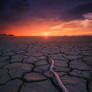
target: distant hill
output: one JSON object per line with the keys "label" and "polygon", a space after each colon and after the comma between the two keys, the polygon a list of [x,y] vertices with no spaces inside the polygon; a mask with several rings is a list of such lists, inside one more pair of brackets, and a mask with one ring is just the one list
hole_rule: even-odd
{"label": "distant hill", "polygon": [[0,34],[0,37],[14,37],[14,35],[10,34],[6,35],[8,34]]}

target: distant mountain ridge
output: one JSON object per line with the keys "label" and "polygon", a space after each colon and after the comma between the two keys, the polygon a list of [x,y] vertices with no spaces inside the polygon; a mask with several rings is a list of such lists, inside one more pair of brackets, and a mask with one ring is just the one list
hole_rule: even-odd
{"label": "distant mountain ridge", "polygon": [[0,34],[0,37],[14,37],[14,35],[10,34]]}

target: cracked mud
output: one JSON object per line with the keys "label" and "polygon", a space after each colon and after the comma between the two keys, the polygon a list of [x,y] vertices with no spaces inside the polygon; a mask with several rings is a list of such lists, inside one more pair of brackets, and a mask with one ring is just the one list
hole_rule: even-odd
{"label": "cracked mud", "polygon": [[52,37],[48,38],[34,37],[17,37],[13,38],[5,38],[1,39],[0,37],[0,92],[62,92],[58,86],[57,82],[54,77],[50,70],[50,64],[48,56],[52,58],[54,61],[54,65],[53,69],[58,75],[63,84],[67,89],[70,92],[92,92],[92,37],[80,37],[78,38],[74,37],[67,38],[69,37]]}

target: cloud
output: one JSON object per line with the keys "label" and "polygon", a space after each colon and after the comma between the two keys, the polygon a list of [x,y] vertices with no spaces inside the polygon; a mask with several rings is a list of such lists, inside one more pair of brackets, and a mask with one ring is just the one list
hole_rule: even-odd
{"label": "cloud", "polygon": [[84,17],[85,18],[91,20],[92,20],[92,13],[88,13],[83,15]]}
{"label": "cloud", "polygon": [[56,25],[58,26],[54,26],[49,29],[54,29],[52,30],[56,29],[59,29],[63,26]]}
{"label": "cloud", "polygon": [[65,21],[69,22],[67,21],[79,20],[83,20],[88,19],[88,16],[91,16],[86,14],[92,13],[92,0],[1,0],[0,3],[0,30],[5,30],[6,27],[6,30],[9,26],[18,24],[19,25],[24,24],[22,23],[27,24],[25,23],[29,20],[31,24],[34,20],[39,19],[40,19],[44,21],[45,20],[49,20],[47,21],[52,20],[61,21]]}
{"label": "cloud", "polygon": [[65,13],[63,17],[64,20],[73,20],[80,19],[78,20],[84,19],[86,18],[82,15],[89,13],[91,13],[92,11],[92,2],[89,3],[82,3],[75,6],[71,8],[66,12]]}

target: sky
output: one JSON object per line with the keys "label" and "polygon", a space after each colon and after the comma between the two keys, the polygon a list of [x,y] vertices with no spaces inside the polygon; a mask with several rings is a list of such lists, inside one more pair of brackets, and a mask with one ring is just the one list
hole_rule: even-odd
{"label": "sky", "polygon": [[18,36],[57,36],[74,35],[92,35],[92,0],[0,0],[0,34],[12,34]]}

